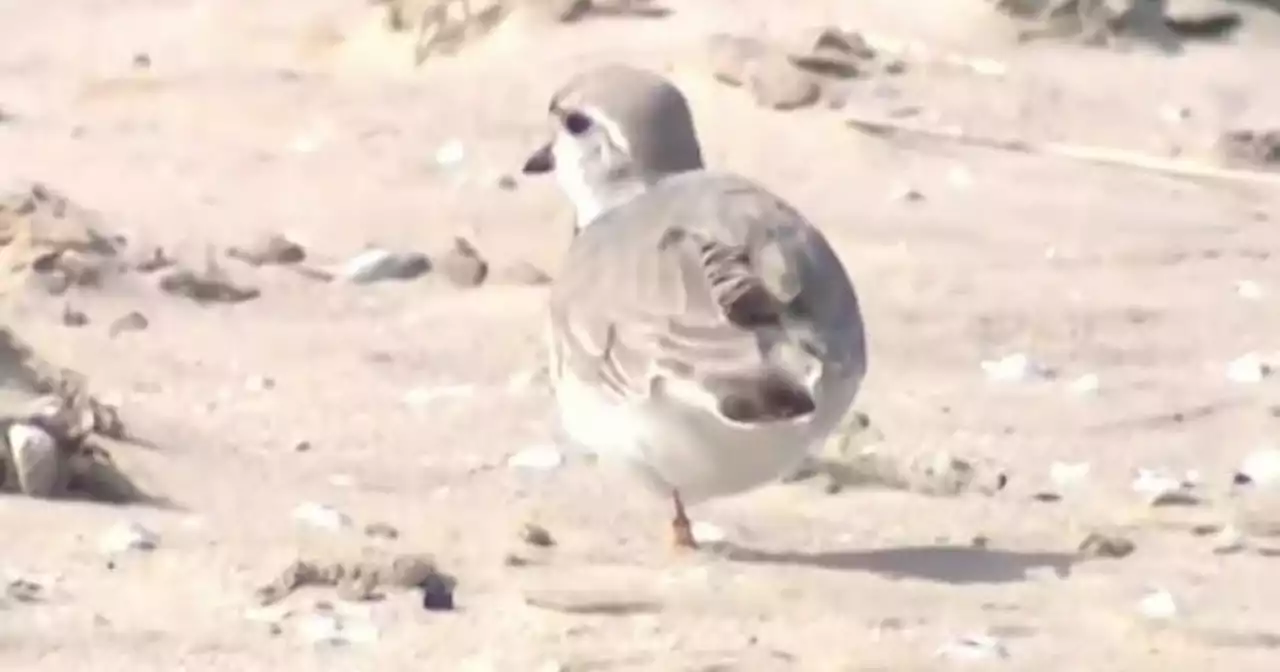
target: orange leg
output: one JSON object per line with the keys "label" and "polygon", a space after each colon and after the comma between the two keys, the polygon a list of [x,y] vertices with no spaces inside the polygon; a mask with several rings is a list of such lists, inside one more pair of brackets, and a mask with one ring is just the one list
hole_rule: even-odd
{"label": "orange leg", "polygon": [[698,550],[698,544],[693,536],[691,523],[686,514],[683,503],[678,492],[673,490],[673,499],[675,510],[675,516],[672,521],[673,541],[675,547]]}

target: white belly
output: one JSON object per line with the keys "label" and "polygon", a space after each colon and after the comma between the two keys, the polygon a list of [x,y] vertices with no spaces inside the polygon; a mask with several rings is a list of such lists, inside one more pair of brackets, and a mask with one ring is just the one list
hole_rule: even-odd
{"label": "white belly", "polygon": [[853,399],[859,381],[855,377],[838,386],[821,385],[817,413],[806,419],[746,427],[727,424],[702,409],[677,407],[654,400],[619,404],[569,375],[554,381],[560,420],[565,433],[577,443],[608,460],[617,460],[636,470],[650,488],[665,496],[677,490],[686,504],[741,492],[774,480],[795,467],[813,445],[824,439],[842,418]]}

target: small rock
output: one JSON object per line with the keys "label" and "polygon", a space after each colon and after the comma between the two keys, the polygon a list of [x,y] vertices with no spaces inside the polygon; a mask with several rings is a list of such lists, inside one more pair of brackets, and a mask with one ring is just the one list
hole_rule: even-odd
{"label": "small rock", "polygon": [[747,70],[747,85],[757,105],[768,109],[787,111],[808,107],[816,103],[820,99],[821,88],[816,80],[809,74],[794,65],[791,60],[781,53],[769,53],[762,56],[751,63]]}
{"label": "small rock", "polygon": [[245,391],[253,393],[258,393],[274,389],[276,386],[276,382],[272,377],[261,375],[252,375],[245,380]]}
{"label": "small rock", "polygon": [[1148,593],[1139,601],[1138,608],[1141,615],[1152,621],[1170,621],[1178,615],[1179,608],[1175,599],[1168,591],[1157,589]]}
{"label": "small rock", "polygon": [[1130,539],[1120,536],[1095,532],[1091,532],[1082,540],[1077,549],[1082,556],[1089,557],[1117,559],[1127,557],[1136,550],[1136,546]]}
{"label": "small rock", "polygon": [[903,184],[898,186],[893,189],[890,196],[891,200],[907,202],[920,202],[924,200],[924,196],[922,192],[908,185]]}
{"label": "small rock", "polygon": [[108,328],[108,333],[109,337],[114,338],[123,333],[144,330],[149,327],[149,321],[147,317],[138,311],[131,311],[113,321]]}
{"label": "small rock", "polygon": [[302,246],[279,234],[267,234],[245,247],[231,246],[226,251],[226,256],[238,260],[256,267],[266,265],[286,265],[300,262],[306,259],[305,250]]}
{"label": "small rock", "polygon": [[170,257],[162,247],[156,246],[144,248],[132,263],[133,270],[143,273],[149,273],[171,267],[175,265],[176,261]]}
{"label": "small rock", "polygon": [[313,444],[307,440],[301,440],[294,443],[292,450],[297,453],[308,452],[312,450]]}
{"label": "small rock", "polygon": [[988,380],[995,382],[1017,382],[1027,380],[1042,380],[1052,377],[1053,373],[1050,369],[1032,361],[1029,356],[1023,353],[1015,353],[996,360],[987,360],[982,362],[981,366],[986,375]]}
{"label": "small rock", "polygon": [[1183,479],[1179,479],[1153,470],[1145,469],[1140,469],[1131,485],[1134,491],[1144,496],[1149,506],[1186,505],[1195,504],[1199,501],[1192,492],[1193,484]]}
{"label": "small rock", "polygon": [[364,534],[369,537],[390,540],[396,540],[399,536],[398,529],[388,523],[382,522],[374,522],[367,524],[364,528]]}
{"label": "small rock", "polygon": [[89,322],[88,316],[83,312],[74,308],[69,304],[64,304],[61,316],[61,323],[65,326],[76,328],[86,326]]}
{"label": "small rock", "polygon": [[1222,527],[1214,536],[1211,542],[1212,552],[1217,555],[1227,555],[1237,553],[1244,550],[1247,546],[1247,542],[1243,533],[1234,526],[1228,525]]}
{"label": "small rock", "polygon": [[1233,382],[1245,384],[1251,384],[1260,382],[1272,373],[1272,368],[1258,353],[1249,353],[1234,360],[1228,364],[1226,371],[1227,378]]}
{"label": "small rock", "polygon": [[862,36],[855,32],[846,32],[830,26],[820,30],[809,53],[793,55],[791,59],[797,66],[815,74],[840,79],[852,78],[860,74],[861,62],[875,58],[875,53]]}
{"label": "small rock", "polygon": [[1274,168],[1280,164],[1280,130],[1272,129],[1232,129],[1221,134],[1217,143],[1217,149],[1224,162],[1231,165],[1266,168]]}
{"label": "small rock", "polygon": [[415,252],[398,253],[383,249],[375,248],[362,252],[345,263],[337,272],[337,276],[355,284],[368,284],[385,280],[412,280],[432,270],[432,264],[426,255]]}
{"label": "small rock", "polygon": [[1098,375],[1093,373],[1081,375],[1070,382],[1068,388],[1071,393],[1082,396],[1091,395],[1097,392],[1100,386],[1100,379]]}
{"label": "small rock", "polygon": [[466,152],[465,147],[461,141],[457,139],[451,139],[439,147],[434,155],[434,159],[437,164],[442,167],[453,167],[462,162],[466,156]]}
{"label": "small rock", "polygon": [[496,180],[496,186],[500,189],[506,191],[514,191],[518,186],[517,179],[510,175],[504,174]]}
{"label": "small rock", "polygon": [[563,455],[559,450],[552,446],[539,445],[526,448],[510,456],[507,460],[507,465],[513,468],[535,470],[548,470],[558,468],[563,462]]}
{"label": "small rock", "polygon": [[478,251],[470,242],[463,238],[455,238],[453,247],[441,257],[438,263],[439,269],[450,283],[457,287],[469,288],[478,286],[483,283],[488,274],[488,264],[481,256]]}
{"label": "small rock", "polygon": [[691,525],[691,534],[695,541],[701,544],[709,545],[723,543],[727,538],[726,532],[720,527],[705,521],[693,521]]}
{"label": "small rock", "polygon": [[131,62],[132,66],[137,69],[149,69],[152,64],[152,60],[149,54],[145,52],[138,52],[133,55]]}
{"label": "small rock", "polygon": [[1269,448],[1255,450],[1245,457],[1237,473],[1236,482],[1241,485],[1252,485],[1260,487],[1267,487],[1280,482],[1280,450]]}
{"label": "small rock", "polygon": [[546,548],[554,546],[556,542],[550,533],[546,529],[539,525],[532,523],[526,523],[521,530],[520,537],[526,543],[532,546]]}
{"label": "small rock", "polygon": [[349,517],[333,508],[326,505],[312,502],[304,502],[295,508],[292,515],[294,519],[318,528],[334,531],[350,526],[352,522]]}
{"label": "small rock", "polygon": [[1252,300],[1257,300],[1262,298],[1265,293],[1260,284],[1249,280],[1242,280],[1237,282],[1235,286],[1236,292],[1241,298]]}
{"label": "small rock", "polygon": [[4,597],[19,603],[35,603],[41,601],[45,592],[44,588],[39,582],[19,577],[9,578],[5,583]]}
{"label": "small rock", "polygon": [[110,529],[100,538],[99,549],[107,555],[114,555],[130,551],[150,551],[155,549],[159,542],[159,536],[141,525],[133,522],[117,524]]}
{"label": "small rock", "polygon": [[239,285],[215,268],[210,268],[201,273],[189,269],[177,268],[162,277],[159,284],[160,289],[167,294],[191,299],[199,303],[238,303],[254,299],[261,295],[257,288]]}
{"label": "small rock", "polygon": [[[57,440],[41,426],[32,423],[16,422],[7,429],[6,438],[14,467],[18,488],[24,494],[31,497],[47,498],[58,494],[63,484],[63,465]],[[4,465],[0,461],[0,472]]]}
{"label": "small rock", "polygon": [[452,581],[438,573],[431,573],[419,587],[422,595],[422,606],[425,611],[452,611],[455,607],[454,586]]}

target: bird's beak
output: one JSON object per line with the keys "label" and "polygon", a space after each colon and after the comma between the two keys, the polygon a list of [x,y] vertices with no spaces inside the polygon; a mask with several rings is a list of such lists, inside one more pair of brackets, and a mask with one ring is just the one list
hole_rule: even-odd
{"label": "bird's beak", "polygon": [[551,143],[547,143],[531,155],[526,161],[522,170],[523,174],[530,175],[543,174],[552,171],[555,167],[555,162]]}

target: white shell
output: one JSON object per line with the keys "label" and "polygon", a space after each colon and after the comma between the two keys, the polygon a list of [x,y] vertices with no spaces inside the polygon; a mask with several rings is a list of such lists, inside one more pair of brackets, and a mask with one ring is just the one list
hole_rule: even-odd
{"label": "white shell", "polygon": [[10,447],[20,489],[26,495],[36,497],[50,497],[57,493],[60,486],[62,468],[56,440],[48,433],[38,426],[24,423],[15,423],[9,429],[6,437]]}

